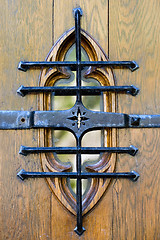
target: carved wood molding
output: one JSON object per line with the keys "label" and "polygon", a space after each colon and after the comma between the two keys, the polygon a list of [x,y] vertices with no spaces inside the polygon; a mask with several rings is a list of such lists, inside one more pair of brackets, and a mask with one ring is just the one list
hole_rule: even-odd
{"label": "carved wood molding", "polygon": [[[57,197],[62,204],[72,213],[76,216],[76,201],[75,197],[67,183],[67,179],[63,178],[47,178],[46,180],[51,190]],[[83,197],[83,215],[93,208],[102,196],[106,190],[110,182],[110,179],[95,179],[93,178],[87,192]],[[70,47],[74,44],[75,38],[74,27],[63,34],[61,38],[56,42],[50,51],[45,61],[64,61],[65,56]],[[81,44],[84,49],[88,55],[90,61],[108,61],[107,57],[101,48],[98,44],[88,33],[81,29]],[[57,80],[63,79],[67,79],[70,77],[70,73],[63,67],[55,68],[49,69],[42,69],[40,77],[39,86],[53,86]],[[100,82],[101,86],[114,86],[114,76],[112,70],[109,68],[101,68],[89,67],[84,74],[84,78],[93,78]],[[86,171],[95,172],[113,172],[115,168],[116,158],[116,154],[112,154],[104,153],[96,164],[85,164]],[[65,164],[57,160],[52,153],[47,153],[40,156],[43,171],[47,172],[51,171],[55,172],[72,171],[71,163]],[[39,147],[52,147],[52,131],[49,129],[39,129]],[[104,103],[104,111],[109,112],[116,112],[115,99],[115,93],[103,93]],[[106,129],[104,135],[104,147],[116,147],[116,129]],[[51,110],[51,93],[41,94],[38,102],[39,110]]]}

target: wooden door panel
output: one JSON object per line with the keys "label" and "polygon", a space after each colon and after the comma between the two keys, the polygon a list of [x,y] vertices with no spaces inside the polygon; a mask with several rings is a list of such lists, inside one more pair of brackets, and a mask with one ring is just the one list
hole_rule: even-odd
{"label": "wooden door panel", "polygon": [[[160,24],[159,26],[160,18],[159,14],[160,6],[159,1],[150,1],[146,0],[138,1],[116,1],[110,1],[110,18],[109,51],[110,59],[115,59],[120,60],[133,59],[137,61],[140,67],[138,70],[133,73],[122,70],[115,70],[117,85],[130,84],[136,85],[140,89],[140,93],[135,98],[128,95],[118,95],[117,111],[132,114],[160,114],[160,71],[158,65],[160,61],[160,44],[159,40]],[[160,161],[158,148],[160,148],[160,129],[124,129],[118,131],[118,140],[119,146],[124,146],[132,144],[140,149],[138,153],[135,157],[129,157],[125,155],[118,156],[117,163],[117,171],[126,171],[134,169],[140,174],[139,180],[134,184],[128,181],[118,181],[114,184],[113,193],[113,206],[114,210],[113,217],[113,239],[160,239],[160,233],[159,226],[160,198],[159,187],[160,177],[159,173],[160,169]]]}
{"label": "wooden door panel", "polygon": [[[0,32],[1,36],[1,71],[0,110],[36,110],[38,107],[36,95],[29,95],[24,98],[17,95],[16,91],[20,85],[29,86],[38,86],[40,70],[31,70],[26,73],[16,70],[19,60],[44,60],[51,47],[64,32],[74,26],[74,19],[72,13],[73,8],[79,6],[83,9],[82,28],[97,40],[100,45],[111,60],[136,60],[141,68],[133,73],[128,70],[120,69],[114,70],[116,78],[116,85],[135,85],[140,88],[140,94],[135,97],[123,94],[117,96],[117,112],[133,114],[160,114],[159,98],[160,94],[160,75],[159,64],[160,60],[159,27],[160,18],[159,14],[160,6],[159,1],[140,0],[136,1],[128,0],[74,1],[70,0],[24,1],[7,1],[3,0],[1,18],[2,27]],[[23,182],[16,177],[16,173],[22,168],[29,171],[42,171],[39,155],[29,155],[25,157],[18,154],[20,145],[38,147],[38,130],[10,130],[0,131],[0,152],[2,189],[1,212],[1,219],[2,239],[54,240],[70,239],[74,240],[81,239],[104,240],[108,239],[160,239],[159,223],[160,201],[159,186],[160,178],[159,169],[160,161],[158,149],[160,148],[160,129],[123,129],[118,131],[117,145],[121,147],[133,145],[139,148],[138,154],[134,157],[123,155],[117,156],[116,172],[135,170],[140,173],[140,179],[135,183],[124,179],[118,180],[112,180],[104,196],[94,209],[83,218],[83,224],[87,231],[79,238],[73,230],[76,225],[76,218],[64,208],[50,190],[44,179],[29,179]]]}
{"label": "wooden door panel", "polygon": [[108,0],[103,1],[103,0],[98,1],[92,0],[84,1],[86,0],[76,0],[74,1],[70,0],[66,0],[64,5],[63,1],[55,0],[54,3],[54,42],[66,31],[72,27],[74,26],[74,18],[72,13],[72,9],[80,6],[82,8],[83,12],[83,16],[81,20],[81,27],[91,35],[101,46],[106,53],[107,55],[108,51]]}

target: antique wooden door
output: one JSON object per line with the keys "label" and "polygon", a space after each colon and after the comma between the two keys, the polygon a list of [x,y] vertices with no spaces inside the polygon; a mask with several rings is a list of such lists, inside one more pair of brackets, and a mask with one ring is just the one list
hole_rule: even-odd
{"label": "antique wooden door", "polygon": [[[138,63],[140,68],[133,73],[127,69],[114,69],[115,85],[135,85],[141,90],[136,97],[126,94],[116,94],[116,112],[131,114],[160,114],[160,70],[159,66],[160,60],[160,0],[138,0],[85,0],[43,0],[39,1],[1,0],[1,40],[0,71],[1,75],[0,102],[0,110],[24,110],[33,111],[38,109],[38,95],[27,95],[24,99],[15,93],[20,85],[31,86],[38,86],[40,70],[34,69],[26,73],[18,71],[17,67],[20,60],[33,61],[44,60],[52,46],[63,33],[74,26],[74,21],[72,9],[79,6],[83,9],[82,28],[90,34],[100,45],[110,60],[134,60]],[[80,237],[74,231],[76,224],[76,217],[65,208],[49,188],[48,182],[39,178],[22,181],[15,176],[22,168],[28,171],[42,171],[41,162],[38,154],[23,156],[18,154],[21,145],[36,147],[39,146],[39,135],[37,129],[17,130],[0,130],[1,191],[1,239],[50,240],[77,239],[104,240],[117,239],[156,240],[160,239],[160,193],[159,189],[160,179],[160,128],[144,128],[136,129],[117,129],[116,145],[120,147],[126,147],[132,144],[139,149],[135,157],[125,154],[117,155],[115,172],[128,172],[135,169],[141,176],[136,183],[125,179],[112,179],[104,195],[91,211],[83,217],[83,225],[86,230]]]}

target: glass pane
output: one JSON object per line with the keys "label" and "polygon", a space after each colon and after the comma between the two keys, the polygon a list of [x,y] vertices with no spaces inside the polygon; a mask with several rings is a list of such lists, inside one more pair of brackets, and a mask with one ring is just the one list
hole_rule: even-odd
{"label": "glass pane", "polygon": [[[75,138],[73,135],[73,134],[68,131],[60,130],[56,130],[54,131],[53,132],[53,146],[58,147],[76,147],[76,143]],[[60,161],[64,163],[71,163],[72,167],[72,171],[75,172],[76,172],[76,155],[72,154],[55,154],[54,152],[54,156],[57,161]],[[68,183],[70,186],[74,194],[76,194],[76,180],[74,179],[70,179],[70,181],[68,181]]]}
{"label": "glass pane", "polygon": [[55,110],[65,110],[69,109],[73,107],[76,101],[76,96],[54,96],[54,94],[52,94],[52,109]]}

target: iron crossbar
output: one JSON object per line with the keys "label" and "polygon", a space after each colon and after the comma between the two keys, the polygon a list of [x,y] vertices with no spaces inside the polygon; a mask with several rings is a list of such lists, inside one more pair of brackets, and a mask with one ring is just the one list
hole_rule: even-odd
{"label": "iron crossbar", "polygon": [[53,152],[59,154],[75,154],[79,153],[84,154],[98,154],[106,152],[111,153],[116,153],[121,154],[123,153],[128,154],[132,156],[135,156],[138,151],[139,150],[135,147],[131,145],[130,147],[82,147],[78,149],[78,147],[31,147],[21,146],[19,152],[19,154],[26,156],[29,154],[46,153]]}
{"label": "iron crossbar", "polygon": [[28,172],[23,169],[16,175],[22,180],[23,180],[27,178],[43,178],[47,177],[52,178],[59,177],[57,178],[62,178],[64,177],[74,179],[80,179],[99,178],[127,178],[132,180],[133,181],[137,181],[138,177],[139,179],[139,175],[138,173],[134,171],[128,172],[123,172],[117,173],[119,172],[113,173],[107,173],[87,172],[81,172],[81,174],[79,174],[76,172]]}
{"label": "iron crossbar", "polygon": [[103,92],[110,92],[121,93],[132,94],[130,95],[135,96],[138,94],[139,90],[138,88],[132,85],[128,86],[110,86],[88,87],[81,86],[80,89],[78,87],[28,87],[20,86],[20,87],[17,91],[17,93],[23,97],[28,94],[35,93],[47,93],[54,92],[56,96],[72,96],[77,95],[77,91],[81,90],[80,91],[82,96],[83,95],[99,95]]}
{"label": "iron crossbar", "polygon": [[[73,61],[56,62],[42,61],[34,62],[20,61],[18,67],[19,70],[27,72],[26,71],[29,69],[33,68],[52,67],[50,68],[57,67],[71,67],[69,68],[73,71],[76,70],[77,66],[77,62]],[[102,68],[100,67],[118,67],[129,68],[132,72],[138,69],[139,68],[138,64],[134,61],[82,61],[78,64],[81,65],[82,70],[85,67],[90,67],[90,66]]]}

